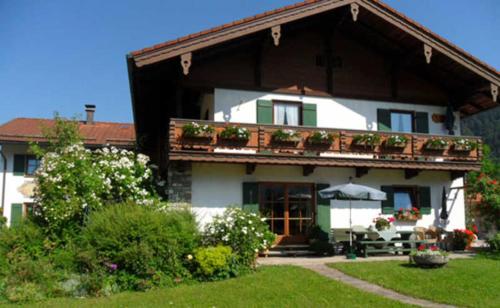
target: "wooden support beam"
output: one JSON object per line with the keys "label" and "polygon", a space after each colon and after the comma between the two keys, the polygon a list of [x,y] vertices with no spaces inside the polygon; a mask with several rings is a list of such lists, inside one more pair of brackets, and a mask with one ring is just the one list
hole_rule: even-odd
{"label": "wooden support beam", "polygon": [[391,64],[390,70],[391,82],[391,95],[393,99],[397,99],[399,94],[398,95],[399,89],[399,64],[397,60],[393,60]]}
{"label": "wooden support beam", "polygon": [[332,42],[331,44],[332,38],[332,32],[328,31],[325,34],[324,42],[325,46],[325,58],[326,80],[326,88],[328,93],[332,95],[333,95],[333,61]]}
{"label": "wooden support beam", "polygon": [[492,98],[494,102],[497,102],[498,94],[498,85],[491,83],[491,92]]}
{"label": "wooden support beam", "polygon": [[415,177],[419,174],[421,170],[413,169],[406,169],[404,170],[405,174],[405,179],[408,180]]}
{"label": "wooden support beam", "polygon": [[423,45],[424,49],[424,53],[426,60],[427,64],[429,64],[431,63],[432,51],[432,47],[426,44]]}
{"label": "wooden support beam", "polygon": [[451,171],[450,174],[450,180],[453,181],[457,179],[465,176],[465,172],[463,171]]}
{"label": "wooden support beam", "polygon": [[255,87],[260,88],[262,84],[262,58],[265,41],[263,38],[255,49],[254,60],[254,83]]}
{"label": "wooden support beam", "polygon": [[246,174],[249,175],[253,174],[254,173],[256,168],[256,164],[252,163],[247,163],[246,166]]}
{"label": "wooden support beam", "polygon": [[282,26],[278,25],[271,28],[271,35],[273,39],[274,43],[275,46],[279,46],[280,39],[281,35],[281,27]]}
{"label": "wooden support beam", "polygon": [[359,178],[367,174],[369,170],[369,168],[367,167],[356,167],[355,169],[356,177]]}
{"label": "wooden support beam", "polygon": [[358,17],[359,11],[359,5],[356,3],[351,3],[350,8],[350,9],[352,16],[354,22],[356,22]]}
{"label": "wooden support beam", "polygon": [[303,176],[307,176],[313,173],[315,168],[315,166],[313,165],[307,165],[303,166]]}
{"label": "wooden support beam", "polygon": [[183,54],[181,55],[180,60],[181,58],[180,62],[183,69],[183,74],[188,76],[190,67],[191,66],[192,54],[190,51],[189,53]]}

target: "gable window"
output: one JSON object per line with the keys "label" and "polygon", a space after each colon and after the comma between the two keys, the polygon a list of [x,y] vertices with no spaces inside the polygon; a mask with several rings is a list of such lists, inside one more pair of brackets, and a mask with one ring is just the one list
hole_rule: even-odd
{"label": "gable window", "polygon": [[29,176],[33,176],[39,166],[40,161],[33,155],[15,155],[14,158],[14,175],[23,176],[25,175]]}
{"label": "gable window", "polygon": [[274,101],[273,104],[273,124],[278,125],[287,125],[296,126],[301,125],[301,103],[296,102]]}
{"label": "gable window", "polygon": [[392,131],[399,132],[412,132],[414,131],[413,126],[413,113],[411,112],[391,111],[391,127]]}

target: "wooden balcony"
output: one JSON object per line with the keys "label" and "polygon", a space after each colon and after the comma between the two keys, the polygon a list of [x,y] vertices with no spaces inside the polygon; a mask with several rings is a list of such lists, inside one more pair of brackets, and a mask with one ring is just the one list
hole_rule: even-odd
{"label": "wooden balcony", "polygon": [[[457,136],[442,136],[423,134],[349,130],[311,127],[296,127],[269,125],[199,121],[193,121],[201,125],[208,125],[214,128],[214,132],[203,137],[184,137],[183,126],[194,120],[172,119],[170,123],[169,136],[169,160],[176,160],[210,162],[245,163],[252,169],[252,165],[259,164],[300,165],[308,167],[304,174],[312,172],[315,166],[350,167],[357,167],[363,174],[363,168],[386,168],[412,170],[411,175],[420,170],[442,170],[463,172],[468,171],[479,170],[482,153],[482,140],[477,137],[460,136],[471,141],[477,146],[471,150],[461,150],[454,143]],[[229,125],[247,128],[249,132],[249,140],[222,139],[219,134]],[[281,129],[293,129],[297,134],[293,141],[288,142],[276,141],[272,134]],[[334,137],[332,143],[311,144],[310,138],[313,132],[324,131]],[[374,145],[357,144],[356,137],[365,134],[373,134],[378,135],[380,140]],[[434,139],[446,140],[448,144],[443,150],[428,149],[428,141]],[[407,141],[405,145],[389,146],[388,141],[391,136],[405,136]]]}

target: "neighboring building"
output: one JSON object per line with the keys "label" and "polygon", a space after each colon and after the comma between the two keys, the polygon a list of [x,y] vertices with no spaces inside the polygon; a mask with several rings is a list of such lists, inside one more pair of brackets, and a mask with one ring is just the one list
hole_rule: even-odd
{"label": "neighboring building", "polygon": [[[483,143],[478,137],[466,137],[478,147],[464,152],[454,143],[460,134],[459,119],[497,106],[499,72],[442,38],[377,0],[322,0],[299,3],[133,52],[127,56],[136,134],[141,141],[140,150],[151,156],[167,178],[171,202],[190,202],[203,224],[232,204],[261,212],[280,239],[295,242],[306,239],[310,226],[317,224],[327,233],[332,228],[348,227],[348,202],[323,200],[316,193],[322,188],[347,182],[352,175],[354,182],[385,190],[389,200],[382,202],[356,202],[353,211],[353,224],[367,227],[379,213],[391,215],[400,208],[418,207],[424,216],[416,222],[395,222],[400,229],[434,225],[450,230],[464,227],[464,202],[463,177],[466,172],[479,169]],[[214,126],[216,133],[205,138],[188,138],[183,135],[183,125],[192,122]],[[251,133],[248,141],[225,140],[218,135],[231,123],[247,128]],[[310,144],[310,135],[317,131],[325,131],[335,137],[332,144]],[[375,147],[356,145],[359,135],[375,132],[382,139]],[[278,142],[272,134],[284,127],[298,132],[291,142]],[[427,145],[437,137],[450,143],[443,150],[430,150]],[[440,219],[443,186],[447,193],[447,221]],[[392,136],[406,136],[407,142],[401,147],[390,147]]]}
{"label": "neighboring building", "polygon": [[[47,119],[25,118],[16,118],[0,126],[0,200],[3,213],[9,225],[18,221],[32,210],[33,204],[32,196],[34,187],[33,178],[34,173],[38,166],[39,162],[29,151],[29,142],[38,142],[42,145],[47,141],[43,136],[43,128],[52,126],[55,121]],[[107,145],[130,149],[135,149],[135,134],[133,124],[126,123],[98,122],[94,121],[95,105],[86,105],[87,120],[79,122],[79,131],[82,135],[85,146],[89,148],[98,148]]]}

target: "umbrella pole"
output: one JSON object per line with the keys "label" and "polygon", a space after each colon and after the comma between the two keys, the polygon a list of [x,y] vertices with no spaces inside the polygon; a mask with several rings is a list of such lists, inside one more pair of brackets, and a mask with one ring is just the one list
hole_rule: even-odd
{"label": "umbrella pole", "polygon": [[352,202],[350,197],[349,199],[350,216],[349,218],[350,230],[350,249],[352,252]]}

